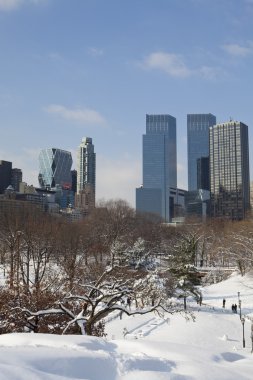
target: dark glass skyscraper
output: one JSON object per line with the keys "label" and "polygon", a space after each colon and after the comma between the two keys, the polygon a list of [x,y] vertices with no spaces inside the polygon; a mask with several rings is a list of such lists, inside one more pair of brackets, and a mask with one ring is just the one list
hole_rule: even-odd
{"label": "dark glass skyscraper", "polygon": [[72,190],[75,194],[77,191],[77,170],[73,169],[72,171],[71,169],[72,184]]}
{"label": "dark glass skyscraper", "polygon": [[210,180],[209,161],[209,156],[207,157],[202,157],[197,159],[197,188],[199,189],[206,190],[210,191]]}
{"label": "dark glass skyscraper", "polygon": [[243,219],[250,206],[250,191],[249,168],[248,126],[240,122],[234,121],[218,124],[210,128],[210,176],[211,198],[211,216],[218,217],[225,217],[238,220]]}
{"label": "dark glass skyscraper", "polygon": [[167,115],[146,115],[146,133],[143,137],[143,186],[136,190],[136,207],[137,211],[155,213],[161,216],[165,221],[169,221],[170,217],[169,212],[170,208],[169,201],[169,188],[172,187],[177,188],[177,162],[176,139],[176,120],[173,116]]}
{"label": "dark glass skyscraper", "polygon": [[63,187],[67,187],[71,188],[72,180],[71,174],[72,158],[71,153],[67,151],[59,149],[53,148],[49,148],[41,151],[39,155],[39,181],[40,187],[45,188],[45,187],[54,188],[57,184]]}
{"label": "dark glass skyscraper", "polygon": [[[187,135],[188,157],[188,190],[190,191],[198,189],[197,178],[197,162],[200,158],[209,156],[209,128],[216,124],[216,117],[210,113],[208,114],[187,114]],[[203,172],[202,175],[203,178]]]}
{"label": "dark glass skyscraper", "polygon": [[4,193],[4,192],[9,185],[11,185],[12,166],[12,162],[1,160],[0,161],[0,194]]}

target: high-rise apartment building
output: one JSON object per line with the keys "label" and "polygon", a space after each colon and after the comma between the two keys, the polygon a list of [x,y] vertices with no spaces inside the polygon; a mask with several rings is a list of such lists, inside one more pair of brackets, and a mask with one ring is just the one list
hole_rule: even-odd
{"label": "high-rise apartment building", "polygon": [[210,191],[210,180],[209,161],[209,156],[207,157],[202,157],[197,159],[197,188],[199,189],[206,190]]}
{"label": "high-rise apartment building", "polygon": [[76,208],[81,209],[83,214],[86,215],[88,215],[91,210],[95,208],[95,195],[93,186],[89,184],[86,184],[84,188],[79,193],[75,194],[75,204]]}
{"label": "high-rise apartment building", "polygon": [[[208,114],[187,114],[187,136],[188,158],[188,190],[190,191],[199,189],[197,181],[197,165],[198,159],[209,156],[209,128],[216,124],[216,117],[210,113]],[[204,177],[204,171],[200,176]],[[204,166],[201,167],[204,169]]]}
{"label": "high-rise apartment building", "polygon": [[143,135],[143,184],[141,188],[136,189],[136,211],[152,213],[159,215],[164,221],[170,221],[170,187],[177,188],[177,161],[176,138],[176,118],[167,114],[161,115],[146,115],[146,134]]}
{"label": "high-rise apartment building", "polygon": [[12,170],[11,177],[11,184],[13,188],[16,192],[18,192],[20,191],[19,187],[21,182],[22,182],[22,170],[17,168],[13,168]]}
{"label": "high-rise apartment building", "polygon": [[0,161],[0,194],[3,194],[7,188],[11,185],[14,191],[18,192],[19,190],[19,183],[22,182],[22,173],[21,169],[16,168],[12,169],[12,162],[1,160]]}
{"label": "high-rise apartment building", "polygon": [[57,184],[63,187],[67,187],[71,188],[72,184],[71,170],[72,162],[72,157],[70,152],[64,150],[53,148],[44,149],[40,152],[39,157],[39,183],[41,188],[54,188]]}
{"label": "high-rise apartment building", "polygon": [[211,201],[211,216],[216,217],[225,217],[234,220],[239,220],[244,218],[250,206],[250,192],[249,169],[248,126],[239,121],[231,121],[219,124],[210,127],[210,179]]}
{"label": "high-rise apartment building", "polygon": [[4,192],[11,183],[12,166],[12,162],[1,160],[0,161],[0,194],[3,194]]}
{"label": "high-rise apartment building", "polygon": [[95,200],[96,178],[96,155],[94,151],[94,146],[92,143],[92,138],[88,137],[84,137],[78,149],[77,166],[77,194],[80,194],[84,190],[87,185],[93,189],[94,193],[94,198]]}

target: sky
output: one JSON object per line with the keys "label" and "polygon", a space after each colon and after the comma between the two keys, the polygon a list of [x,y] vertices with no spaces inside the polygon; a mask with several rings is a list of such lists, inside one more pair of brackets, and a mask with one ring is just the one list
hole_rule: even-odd
{"label": "sky", "polygon": [[[115,315],[111,322],[106,323],[107,338],[71,335],[37,334],[20,333],[4,334],[0,335],[0,366],[1,380],[72,380],[76,379],[95,380],[193,380],[252,380],[251,328],[253,287],[252,274],[242,277],[234,274],[228,280],[203,288],[203,303],[201,307],[188,299],[187,307],[191,309],[195,316],[195,321],[185,319],[180,313],[166,314],[164,318],[160,318],[155,314],[137,315],[130,317],[123,315],[122,319]],[[238,314],[232,313],[231,308],[232,303],[238,303],[237,291],[240,291],[242,314],[245,318],[244,330],[245,348],[243,348],[243,331],[241,322]],[[227,301],[225,309],[221,308],[223,296]],[[128,333],[123,339],[124,328]]]}
{"label": "sky", "polygon": [[186,121],[188,113],[213,113],[217,118],[217,122],[224,122],[232,119],[241,121],[249,126],[250,166],[252,171],[252,139],[253,113],[252,99],[253,77],[253,0],[38,0],[0,0],[0,159],[13,162],[13,167],[22,168],[24,182],[38,186],[38,156],[41,149],[52,147],[71,151],[74,163],[72,169],[76,168],[77,148],[83,137],[92,137],[97,157],[96,193],[98,199],[122,198],[135,206],[135,188],[142,184],[142,136],[145,132],[145,114],[169,114],[177,118],[177,144],[178,188],[187,189],[187,131]]}

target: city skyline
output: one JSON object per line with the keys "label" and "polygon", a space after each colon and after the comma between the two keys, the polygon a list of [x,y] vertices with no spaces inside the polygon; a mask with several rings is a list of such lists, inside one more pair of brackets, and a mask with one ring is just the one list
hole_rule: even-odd
{"label": "city skyline", "polygon": [[[216,116],[218,124],[232,119],[239,120],[249,126],[249,145],[252,146],[252,132],[253,118],[250,89],[252,84],[253,31],[251,25],[253,13],[253,2],[249,0],[213,1],[209,0],[157,0],[130,0],[126,2],[95,0],[76,0],[74,5],[70,0],[0,0],[1,81],[0,92],[0,118],[1,132],[0,159],[13,162],[13,166],[22,169],[24,182],[38,186],[39,152],[52,146],[71,152],[74,162],[72,168],[76,169],[76,147],[83,136],[91,136],[96,147],[97,159],[96,199],[123,198],[135,206],[135,190],[142,182],[142,135],[145,128],[145,114],[170,114],[177,119],[177,162],[178,188],[187,189],[187,114],[201,114],[210,113]],[[250,168],[252,173],[252,151],[250,147]]]}

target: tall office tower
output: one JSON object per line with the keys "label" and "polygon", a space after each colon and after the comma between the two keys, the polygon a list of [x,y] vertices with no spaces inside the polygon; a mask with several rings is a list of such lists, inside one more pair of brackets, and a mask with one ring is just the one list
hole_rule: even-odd
{"label": "tall office tower", "polygon": [[210,128],[210,177],[211,199],[211,216],[218,217],[226,217],[235,220],[239,220],[244,218],[246,213],[250,206],[250,192],[249,169],[248,126],[239,121],[230,121],[225,123],[217,124]]}
{"label": "tall office tower", "polygon": [[72,157],[70,152],[64,150],[53,148],[49,148],[41,151],[39,155],[39,183],[41,188],[53,188],[57,185],[59,185],[71,188],[72,180],[71,175]]}
{"label": "tall office tower", "polygon": [[5,160],[0,160],[0,194],[3,194],[4,192],[11,183],[12,164],[12,162],[4,161]]}
{"label": "tall office tower", "polygon": [[197,160],[203,157],[209,157],[209,127],[210,127],[216,124],[216,117],[210,113],[208,114],[187,114],[187,136],[188,158],[188,190],[190,191],[198,189],[197,178]]}
{"label": "tall office tower", "polygon": [[75,194],[77,191],[77,170],[73,169],[72,171],[71,169],[72,184],[72,190]]}
{"label": "tall office tower", "polygon": [[176,139],[176,120],[173,116],[167,115],[146,115],[146,133],[143,137],[143,186],[137,189],[136,190],[136,210],[140,212],[145,212],[157,214],[165,221],[170,221],[170,187],[177,188],[177,162]]}
{"label": "tall office tower", "polygon": [[197,188],[199,189],[206,190],[210,191],[210,180],[209,161],[209,156],[207,157],[202,157],[197,159]]}
{"label": "tall office tower", "polygon": [[85,189],[86,185],[90,185],[93,189],[95,197],[96,179],[96,155],[94,152],[94,146],[92,143],[92,138],[86,137],[82,139],[82,141],[78,149],[77,166],[77,192],[78,194]]}
{"label": "tall office tower", "polygon": [[22,181],[22,170],[17,168],[13,168],[12,170],[11,177],[11,184],[13,188],[16,192],[18,192],[20,191],[19,186]]}

